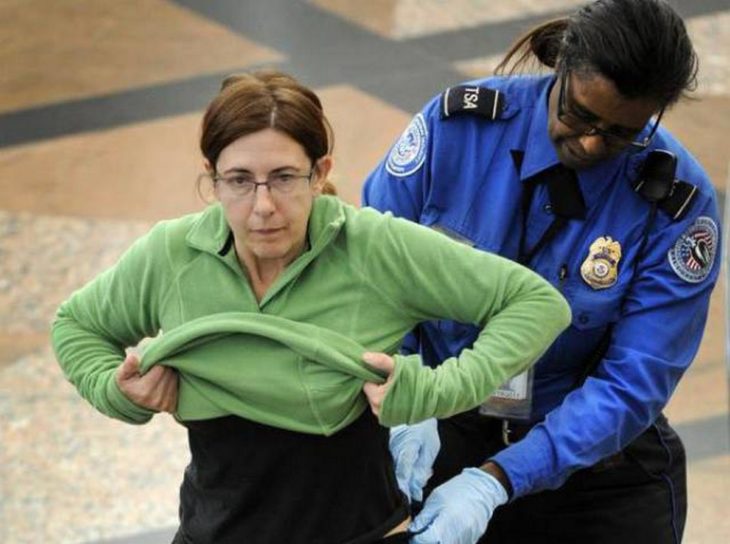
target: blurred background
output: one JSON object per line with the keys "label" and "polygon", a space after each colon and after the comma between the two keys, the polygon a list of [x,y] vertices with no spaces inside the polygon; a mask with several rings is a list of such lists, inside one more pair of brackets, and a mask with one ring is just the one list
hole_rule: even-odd
{"label": "blurred background", "polygon": [[[156,416],[149,425],[137,427],[106,419],[81,400],[60,373],[48,344],[48,326],[59,303],[78,287],[111,264],[128,245],[157,221],[204,208],[194,184],[202,164],[197,145],[201,113],[226,74],[258,67],[275,67],[291,72],[318,91],[335,129],[335,182],[343,199],[357,205],[361,182],[427,98],[462,80],[489,74],[514,38],[536,23],[571,11],[584,2],[572,0],[276,0],[256,1],[126,0],[0,0],[0,543],[169,543],[177,523],[178,486],[189,455],[184,431],[167,416]],[[709,322],[700,353],[670,403],[667,414],[685,440],[689,457],[690,508],[685,543],[730,543],[730,455],[728,447],[728,378],[725,357],[725,281],[715,290]],[[701,60],[700,84],[693,100],[680,103],[666,117],[666,123],[701,161],[716,185],[723,206],[730,167],[730,0],[674,0],[670,3],[684,16]]]}

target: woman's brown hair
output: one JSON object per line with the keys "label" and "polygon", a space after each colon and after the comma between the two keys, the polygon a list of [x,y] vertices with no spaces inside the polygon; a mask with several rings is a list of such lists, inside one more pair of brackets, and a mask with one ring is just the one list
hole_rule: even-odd
{"label": "woman's brown hair", "polygon": [[[313,165],[323,156],[331,154],[334,145],[332,128],[323,111],[322,105],[316,94],[289,75],[279,71],[265,70],[227,77],[223,82],[219,93],[209,105],[203,117],[200,144],[201,152],[213,169],[222,150],[239,138],[265,129],[271,128],[286,134],[302,146]],[[334,185],[325,179],[322,192],[326,194],[336,194]]]}

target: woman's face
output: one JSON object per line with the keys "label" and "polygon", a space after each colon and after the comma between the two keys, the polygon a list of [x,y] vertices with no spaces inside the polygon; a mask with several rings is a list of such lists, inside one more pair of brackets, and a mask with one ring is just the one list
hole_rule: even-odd
{"label": "woman's face", "polygon": [[[653,115],[660,109],[660,104],[655,100],[643,98],[627,99],[619,93],[612,81],[598,74],[585,75],[575,71],[560,74],[550,93],[549,101],[548,132],[560,160],[565,166],[578,170],[590,167],[623,152],[639,134]],[[591,131],[592,126],[605,134],[584,134]]]}
{"label": "woman's face", "polygon": [[[285,267],[304,250],[309,216],[314,198],[318,195],[331,166],[331,159],[326,156],[313,165],[302,146],[286,134],[269,128],[241,137],[222,150],[215,166],[216,178],[214,189],[216,197],[222,204],[227,221],[233,232],[239,259],[247,266],[266,266]],[[263,182],[272,182],[268,187]]]}

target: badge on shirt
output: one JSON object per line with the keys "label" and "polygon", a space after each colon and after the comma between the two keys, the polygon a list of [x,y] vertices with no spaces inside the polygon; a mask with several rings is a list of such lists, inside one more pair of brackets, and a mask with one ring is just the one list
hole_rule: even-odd
{"label": "badge on shirt", "polygon": [[414,118],[402,134],[391,150],[386,163],[386,170],[391,174],[398,177],[405,177],[417,171],[423,164],[425,160],[428,137],[428,131],[424,116],[419,113]]}
{"label": "badge on shirt", "polygon": [[668,253],[668,260],[675,273],[682,279],[690,283],[698,283],[704,280],[710,273],[717,251],[718,228],[712,217],[700,216],[695,221],[680,237]]}
{"label": "badge on shirt", "polygon": [[591,245],[589,249],[589,254],[582,264],[580,269],[582,277],[587,284],[594,289],[604,289],[610,287],[616,283],[617,279],[617,268],[622,255],[621,247],[619,242],[613,240],[610,236],[597,238]]}

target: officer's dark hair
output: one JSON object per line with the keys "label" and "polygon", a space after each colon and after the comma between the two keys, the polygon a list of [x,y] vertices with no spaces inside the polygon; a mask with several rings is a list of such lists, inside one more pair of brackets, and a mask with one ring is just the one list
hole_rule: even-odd
{"label": "officer's dark hair", "polygon": [[507,72],[507,67],[512,64],[509,74],[513,74],[533,59],[550,68],[565,69],[586,74],[597,73],[613,82],[621,95],[627,98],[651,98],[665,106],[673,104],[686,93],[696,88],[698,60],[683,22],[677,13],[663,0],[599,0],[585,6],[570,16],[547,22],[534,28],[516,41],[494,72],[500,74]]}

